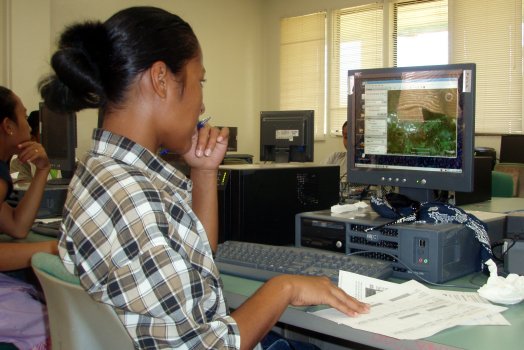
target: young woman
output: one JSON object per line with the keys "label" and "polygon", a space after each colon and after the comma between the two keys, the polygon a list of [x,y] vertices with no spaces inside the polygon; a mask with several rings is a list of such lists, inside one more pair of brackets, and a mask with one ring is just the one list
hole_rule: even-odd
{"label": "young woman", "polygon": [[[7,88],[0,86],[0,116],[1,120],[0,135],[0,233],[6,234],[14,238],[25,238],[31,228],[40,205],[50,168],[50,164],[45,151],[41,144],[31,140],[31,129],[26,119],[26,109],[19,97]],[[15,208],[11,207],[6,201],[13,189],[13,184],[9,170],[9,162],[11,157],[16,154],[22,163],[32,162],[37,169],[27,192]]]}
{"label": "young woman", "polygon": [[[228,130],[209,127],[197,128],[198,117],[204,112],[202,89],[205,78],[202,50],[190,26],[176,15],[151,7],[135,7],[120,11],[103,23],[89,22],[73,25],[62,34],[57,52],[51,57],[54,74],[40,84],[42,96],[51,107],[77,111],[91,106],[105,110],[103,128],[94,131],[92,150],[79,165],[70,186],[62,228],[64,234],[59,243],[59,251],[65,265],[70,271],[79,275],[82,285],[96,300],[113,306],[139,349],[173,348],[253,348],[274,325],[288,305],[328,304],[351,316],[368,311],[368,306],[350,297],[326,278],[283,275],[269,280],[249,300],[230,314],[226,306],[218,270],[213,260],[212,252],[217,246],[217,169],[227,149]],[[191,168],[190,180],[156,155],[161,148],[181,155]]]}

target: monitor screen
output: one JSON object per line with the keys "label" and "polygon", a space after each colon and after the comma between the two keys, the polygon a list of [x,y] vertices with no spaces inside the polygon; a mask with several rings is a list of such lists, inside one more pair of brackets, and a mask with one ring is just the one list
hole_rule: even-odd
{"label": "monitor screen", "polygon": [[273,161],[278,163],[293,162],[313,162],[314,156],[314,110],[296,110],[292,111],[262,111],[260,122],[260,161]]}
{"label": "monitor screen", "polygon": [[52,169],[57,169],[61,171],[61,183],[65,183],[70,180],[74,172],[76,160],[75,155],[75,149],[77,146],[76,121],[76,114],[73,112],[56,112],[49,109],[44,103],[40,103],[40,124],[41,142],[46,151],[50,161]]}
{"label": "monitor screen", "polygon": [[470,192],[473,188],[475,78],[476,68],[475,64],[451,64],[453,65],[406,67],[354,70],[348,71],[348,121],[350,128],[348,147],[348,182],[376,185],[398,186],[401,192],[416,200],[427,201],[437,198],[436,190]]}

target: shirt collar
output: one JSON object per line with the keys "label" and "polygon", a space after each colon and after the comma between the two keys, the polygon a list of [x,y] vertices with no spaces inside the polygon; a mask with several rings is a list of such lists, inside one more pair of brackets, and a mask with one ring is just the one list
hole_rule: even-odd
{"label": "shirt collar", "polygon": [[95,129],[93,132],[93,147],[92,152],[97,155],[101,155],[106,156],[121,162],[144,170],[148,173],[155,177],[163,179],[163,181],[168,182],[185,190],[191,190],[192,186],[191,182],[184,174],[149,150],[137,143],[127,138],[103,129]]}

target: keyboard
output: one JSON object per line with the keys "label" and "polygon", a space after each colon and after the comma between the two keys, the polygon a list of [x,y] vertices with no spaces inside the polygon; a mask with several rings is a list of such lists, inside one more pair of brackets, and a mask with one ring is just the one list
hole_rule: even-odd
{"label": "keyboard", "polygon": [[59,231],[61,220],[55,220],[57,221],[42,222],[38,221],[34,223],[31,229],[32,232],[46,236],[58,238]]}
{"label": "keyboard", "polygon": [[385,279],[392,275],[392,266],[390,262],[358,256],[349,256],[345,254],[311,248],[283,246],[276,246],[246,242],[232,241],[228,241],[219,244],[215,259],[216,265],[221,273],[257,280],[264,281],[281,274],[294,274],[318,276],[328,276],[333,282],[338,283],[338,277],[339,269],[375,278]]}

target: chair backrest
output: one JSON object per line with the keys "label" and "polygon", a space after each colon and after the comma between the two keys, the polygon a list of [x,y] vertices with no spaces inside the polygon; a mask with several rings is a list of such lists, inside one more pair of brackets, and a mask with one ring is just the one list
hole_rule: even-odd
{"label": "chair backrest", "polygon": [[514,181],[513,177],[509,174],[504,172],[496,171],[492,171],[492,197],[511,197],[515,194],[514,187]]}
{"label": "chair backrest", "polygon": [[67,271],[58,257],[47,253],[36,253],[32,258],[31,263],[36,275],[42,286],[46,299],[50,326],[52,349],[76,350],[117,349],[133,349],[133,342],[113,309],[109,306],[93,300],[85,290],[80,285],[78,278]]}

